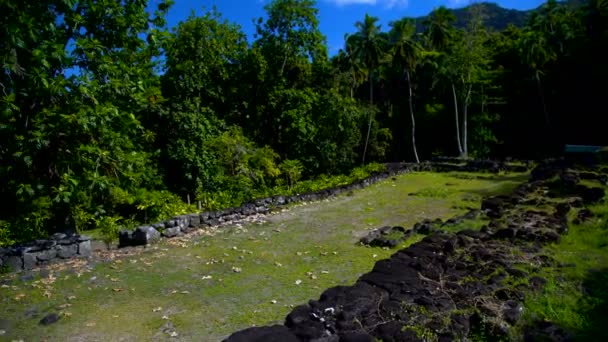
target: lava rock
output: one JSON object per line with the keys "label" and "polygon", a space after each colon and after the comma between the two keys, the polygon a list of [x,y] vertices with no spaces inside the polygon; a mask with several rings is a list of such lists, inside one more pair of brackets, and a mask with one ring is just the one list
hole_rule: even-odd
{"label": "lava rock", "polygon": [[512,325],[518,322],[521,317],[522,317],[524,309],[522,305],[518,302],[514,300],[509,300],[505,302],[505,308],[502,313],[505,320]]}
{"label": "lava rock", "polygon": [[59,315],[55,313],[50,313],[52,314],[49,314],[40,320],[39,323],[41,325],[48,325],[52,324],[56,322],[60,319],[60,317]]}
{"label": "lava rock", "polygon": [[182,232],[180,228],[181,227],[173,227],[169,228],[164,229],[161,234],[164,237],[170,238],[175,237],[181,234]]}
{"label": "lava rock", "polygon": [[134,245],[147,245],[156,242],[161,236],[159,232],[155,229],[149,226],[140,226],[132,233],[132,237]]}
{"label": "lava rock", "polygon": [[119,247],[125,247],[134,245],[133,237],[132,235],[132,231],[126,230],[127,229],[123,229],[119,231]]}
{"label": "lava rock", "polygon": [[68,245],[61,245],[57,247],[57,257],[64,259],[71,258],[75,256],[78,252],[78,245],[76,244],[72,244]]}
{"label": "lava rock", "polygon": [[89,240],[85,241],[83,241],[78,244],[78,255],[81,256],[87,257],[91,255],[92,251],[91,241]]}

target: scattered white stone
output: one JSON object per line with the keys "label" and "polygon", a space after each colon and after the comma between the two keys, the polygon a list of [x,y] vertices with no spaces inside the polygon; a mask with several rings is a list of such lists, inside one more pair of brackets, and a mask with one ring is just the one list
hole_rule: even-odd
{"label": "scattered white stone", "polygon": [[273,299],[274,300],[269,301],[273,304],[276,304],[277,302],[277,301]]}
{"label": "scattered white stone", "polygon": [[172,337],[177,337],[178,335],[178,333],[174,331],[173,331],[169,333],[169,336]]}
{"label": "scattered white stone", "polygon": [[210,275],[206,275],[201,278],[203,280],[212,279],[212,276]]}
{"label": "scattered white stone", "polygon": [[155,312],[158,312],[162,310],[162,307],[156,307],[158,308],[155,308],[151,311]]}
{"label": "scattered white stone", "polygon": [[232,267],[232,271],[236,273],[239,273],[243,270],[239,267]]}
{"label": "scattered white stone", "polygon": [[299,279],[295,281],[295,283],[296,285],[300,285],[302,282],[303,281]]}
{"label": "scattered white stone", "polygon": [[377,258],[379,256],[377,254],[373,254],[372,256],[373,258]]}
{"label": "scattered white stone", "polygon": [[320,272],[323,274],[329,274],[329,271],[323,270]]}
{"label": "scattered white stone", "polygon": [[7,334],[6,333],[6,331],[4,330],[0,330],[0,336]]}

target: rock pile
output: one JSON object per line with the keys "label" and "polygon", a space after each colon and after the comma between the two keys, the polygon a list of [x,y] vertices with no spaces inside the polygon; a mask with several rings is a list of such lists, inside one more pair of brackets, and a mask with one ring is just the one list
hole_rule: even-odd
{"label": "rock pile", "polygon": [[21,246],[17,246],[4,249],[0,248],[0,268],[6,268],[12,271],[28,270],[43,265],[62,260],[78,257],[87,257],[91,255],[91,243],[90,238],[80,235],[69,235],[58,233],[51,236],[51,238],[46,240],[37,240]]}
{"label": "rock pile", "polygon": [[[391,244],[382,239],[396,230],[405,234],[411,231],[426,232],[430,234],[420,242],[397,252],[388,259],[377,262],[372,271],[360,277],[353,286],[340,286],[328,289],[318,299],[296,308],[287,316],[283,325],[253,328],[234,333],[225,341],[422,341],[429,338],[441,341],[461,340],[481,336],[491,339],[507,339],[510,328],[519,321],[526,309],[522,304],[527,292],[541,289],[547,280],[532,275],[544,267],[555,266],[556,262],[549,256],[542,254],[541,247],[548,243],[559,242],[561,234],[567,233],[567,216],[572,208],[603,199],[599,191],[579,183],[578,173],[569,171],[574,177],[554,177],[569,173],[562,169],[543,165],[534,174],[530,182],[519,187],[511,195],[488,198],[482,203],[482,212],[470,212],[468,218],[485,214],[491,223],[479,230],[463,230],[455,234],[443,233],[440,228],[446,224],[439,221],[426,221],[418,224],[411,230],[392,227],[381,228],[364,239],[369,244]],[[569,339],[568,333],[554,326],[545,324],[522,332],[528,337]],[[553,193],[552,201],[545,201],[551,210],[531,210],[525,205],[540,195],[551,192],[555,188],[568,190]],[[584,208],[579,213],[581,219],[588,216]],[[462,223],[463,218],[454,220]]]}

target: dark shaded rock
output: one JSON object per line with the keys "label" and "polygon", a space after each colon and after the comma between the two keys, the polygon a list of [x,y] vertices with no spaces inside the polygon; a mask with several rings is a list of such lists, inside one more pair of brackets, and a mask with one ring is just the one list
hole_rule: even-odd
{"label": "dark shaded rock", "polygon": [[497,196],[493,197],[487,198],[482,201],[481,209],[485,211],[488,217],[494,218],[498,218],[502,216],[505,209],[510,206],[511,202],[510,198],[506,196]]}
{"label": "dark shaded rock", "polygon": [[605,194],[605,190],[601,188],[597,187],[589,187],[582,185],[578,185],[575,190],[576,194],[580,196],[584,203],[590,204],[599,202],[604,199]]}
{"label": "dark shaded rock", "polygon": [[66,239],[68,236],[66,234],[62,233],[56,233],[50,236],[51,239],[59,241],[60,240]]}
{"label": "dark shaded rock", "polygon": [[367,245],[377,247],[388,247],[392,248],[398,245],[411,235],[411,231],[399,226],[392,227],[390,226],[386,226],[379,228],[372,231],[362,238],[361,238],[360,242]]}
{"label": "dark shaded rock", "polygon": [[513,268],[506,268],[505,271],[512,276],[518,278],[522,278],[527,276],[529,274],[525,271]]}
{"label": "dark shaded rock", "polygon": [[569,212],[571,208],[571,207],[570,203],[566,202],[562,202],[564,203],[560,203],[555,207],[556,211],[556,216],[566,216]]}
{"label": "dark shaded rock", "polygon": [[162,232],[162,236],[170,238],[173,237],[177,236],[181,234],[181,230],[180,227],[170,227],[172,228],[167,228]]}
{"label": "dark shaded rock", "polygon": [[527,342],[547,341],[558,342],[565,342],[574,341],[573,335],[564,329],[553,323],[546,321],[540,321],[530,325],[526,326],[524,329],[524,341]]}
{"label": "dark shaded rock", "polygon": [[306,340],[316,339],[323,337],[325,329],[323,323],[311,317],[311,313],[308,306],[302,305],[297,307],[286,317],[285,324],[298,338]]}
{"label": "dark shaded rock", "polygon": [[30,270],[36,267],[38,261],[35,255],[30,253],[24,253],[22,259],[23,257],[23,269],[26,270]]}
{"label": "dark shaded rock", "polygon": [[404,330],[402,323],[396,321],[392,321],[384,324],[379,325],[374,335],[377,338],[372,338],[368,340],[360,339],[360,341],[377,341],[377,340],[394,342],[403,341],[408,341],[412,342],[417,341],[423,341],[418,337],[416,333],[408,329]]}
{"label": "dark shaded rock", "polygon": [[250,328],[234,333],[224,340],[224,342],[299,342],[300,340],[286,327],[282,325],[272,325],[274,326],[262,327],[256,327]]}
{"label": "dark shaded rock", "polygon": [[530,286],[530,288],[536,291],[540,290],[544,287],[547,282],[547,280],[541,277],[535,276],[528,280],[528,282]]}
{"label": "dark shaded rock", "polygon": [[522,317],[524,309],[522,305],[518,301],[512,300],[508,300],[504,303],[505,307],[502,313],[505,320],[512,325],[518,322],[521,317]]}
{"label": "dark shaded rock", "polygon": [[149,226],[139,226],[132,234],[132,240],[135,245],[145,245],[153,243],[160,239],[160,233],[155,229]]}
{"label": "dark shaded rock", "polygon": [[68,245],[61,245],[57,247],[57,257],[64,259],[71,258],[75,256],[78,252],[78,245],[76,244],[72,244]]}
{"label": "dark shaded rock", "polygon": [[80,256],[87,257],[91,255],[92,251],[91,241],[89,240],[85,241],[83,241],[78,244],[78,255]]}
{"label": "dark shaded rock", "polygon": [[132,246],[134,243],[132,235],[132,231],[126,230],[127,229],[123,229],[119,231],[119,247],[123,247]]}
{"label": "dark shaded rock", "polygon": [[157,222],[159,223],[155,223],[151,225],[153,228],[159,231],[160,231],[164,230],[166,226],[165,227],[165,222]]}
{"label": "dark shaded rock", "polygon": [[518,229],[514,228],[506,228],[495,231],[497,232],[493,235],[495,238],[504,239],[511,239],[516,237],[518,233]]}
{"label": "dark shaded rock", "polygon": [[46,316],[39,321],[39,324],[44,325],[48,325],[52,324],[56,322],[60,319],[60,317],[59,315],[55,313],[51,313]]}
{"label": "dark shaded rock", "polygon": [[200,214],[191,214],[186,216],[188,216],[188,226],[193,227],[199,227],[201,223],[201,219]]}
{"label": "dark shaded rock", "polygon": [[57,250],[55,249],[50,249],[46,250],[43,250],[38,252],[32,253],[27,253],[35,255],[36,259],[41,262],[46,262],[56,258],[57,254]]}
{"label": "dark shaded rock", "polygon": [[578,223],[585,222],[587,221],[594,216],[592,212],[588,209],[584,208],[578,211],[577,216]]}
{"label": "dark shaded rock", "polygon": [[19,255],[8,255],[10,256],[6,256],[4,260],[4,264],[13,272],[22,270],[23,268],[23,257]]}
{"label": "dark shaded rock", "polygon": [[344,333],[339,335],[339,341],[342,342],[375,342],[376,340],[374,337],[364,332],[347,332],[349,333]]}

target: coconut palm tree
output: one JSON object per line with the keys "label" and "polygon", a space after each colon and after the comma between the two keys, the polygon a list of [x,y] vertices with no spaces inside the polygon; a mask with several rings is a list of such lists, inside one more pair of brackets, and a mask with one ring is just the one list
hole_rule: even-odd
{"label": "coconut palm tree", "polygon": [[417,151],[415,136],[415,119],[412,100],[413,97],[411,76],[416,67],[420,47],[414,38],[415,30],[415,25],[411,19],[404,18],[390,23],[391,29],[389,35],[390,39],[392,63],[399,68],[402,69],[408,85],[408,99],[412,128],[411,137],[413,150],[416,162],[419,163],[419,159]]}
{"label": "coconut palm tree", "polygon": [[370,110],[368,128],[363,155],[363,163],[365,163],[366,156],[373,117],[373,73],[384,59],[384,47],[386,40],[381,31],[381,26],[377,24],[378,18],[366,14],[364,20],[356,22],[355,26],[358,31],[354,34],[347,37],[347,46],[352,46],[352,56],[366,67],[369,84],[370,98]]}

